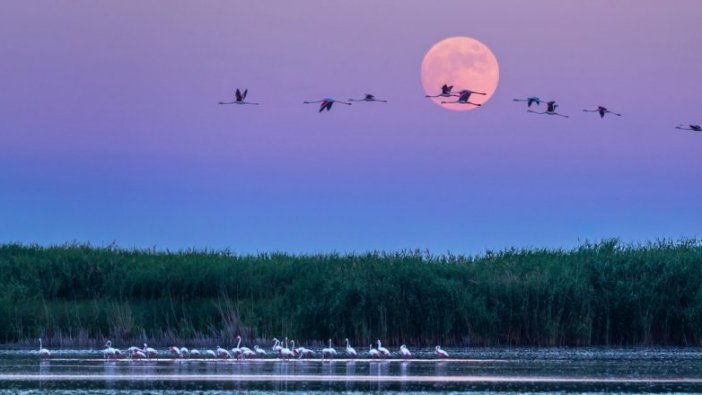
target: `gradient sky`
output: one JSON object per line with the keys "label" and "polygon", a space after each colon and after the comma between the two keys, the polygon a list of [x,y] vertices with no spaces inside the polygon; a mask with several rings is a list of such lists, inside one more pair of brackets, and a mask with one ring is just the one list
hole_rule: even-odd
{"label": "gradient sky", "polygon": [[[701,1],[347,1],[53,1],[3,0],[0,11],[0,241],[51,244],[74,241],[160,249],[225,248],[242,253],[277,250],[295,252],[362,251],[377,249],[427,248],[435,252],[473,253],[509,247],[571,247],[582,241],[614,237],[629,241],[702,236],[702,135],[673,129],[679,123],[702,123]],[[425,99],[418,71],[424,54],[435,42],[456,34],[474,37],[490,47],[500,63],[500,85],[489,103],[475,111],[457,113],[442,109]],[[301,102],[329,96],[345,99],[369,91],[392,102],[341,106],[321,115]],[[528,114],[524,105],[510,100],[529,95],[557,99],[569,119]],[[249,100],[263,102],[262,106],[217,106],[217,101],[230,99],[236,87],[249,88]],[[625,115],[603,119],[580,111],[600,104]]]}

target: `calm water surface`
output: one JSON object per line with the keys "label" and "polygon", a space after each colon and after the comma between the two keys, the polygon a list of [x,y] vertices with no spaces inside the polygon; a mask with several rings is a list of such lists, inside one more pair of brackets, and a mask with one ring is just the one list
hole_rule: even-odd
{"label": "calm water surface", "polygon": [[524,348],[518,349],[472,348],[468,349],[447,349],[451,356],[449,360],[434,360],[430,349],[413,350],[413,359],[406,361],[395,359],[380,361],[361,359],[354,361],[339,359],[333,361],[309,360],[278,361],[273,359],[242,361],[224,361],[167,358],[164,351],[162,358],[146,361],[102,361],[100,352],[93,350],[53,350],[51,360],[42,360],[27,350],[0,350],[0,394],[123,394],[136,392],[154,394],[172,394],[197,393],[211,395],[242,391],[251,394],[297,393],[302,394],[342,393],[361,394],[398,392],[416,394],[443,392],[450,393],[496,393],[505,394],[530,393],[702,393],[702,349],[626,349],[590,348],[584,349]]}

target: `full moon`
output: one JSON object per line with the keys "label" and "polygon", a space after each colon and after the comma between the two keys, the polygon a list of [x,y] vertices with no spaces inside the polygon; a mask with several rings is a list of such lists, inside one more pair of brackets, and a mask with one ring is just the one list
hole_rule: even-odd
{"label": "full moon", "polygon": [[[471,94],[468,101],[483,105],[489,100],[496,90],[499,80],[499,67],[496,57],[488,47],[478,40],[467,37],[450,37],[435,44],[424,56],[421,66],[421,78],[423,87],[427,95],[437,95],[441,93],[441,86],[445,84],[449,86],[453,85],[452,93],[456,94],[464,89],[486,93],[486,95]],[[469,111],[479,107],[469,104],[441,104],[442,101],[455,101],[459,97],[438,97],[430,99],[438,105],[454,111]]]}

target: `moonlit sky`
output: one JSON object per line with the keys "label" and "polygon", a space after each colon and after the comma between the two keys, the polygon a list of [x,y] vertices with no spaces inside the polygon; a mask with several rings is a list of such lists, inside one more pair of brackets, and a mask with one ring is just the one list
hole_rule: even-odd
{"label": "moonlit sky", "polygon": [[[702,235],[702,135],[673,129],[678,123],[702,123],[702,27],[702,1],[347,1],[47,1],[3,0],[0,11],[0,242],[52,244],[74,241],[160,249],[225,248],[244,253],[264,251],[314,252],[420,248],[436,252],[473,253],[510,247],[572,247],[581,241],[615,237],[631,242]],[[477,111],[451,112],[425,100],[418,69],[425,53],[438,40],[459,35],[474,37],[490,47],[500,63],[500,83],[492,99]],[[301,101],[331,96],[341,99],[359,96],[369,91],[391,103],[360,103],[321,114]],[[569,119],[528,114],[525,105],[511,99],[530,95],[556,99]],[[249,100],[263,102],[261,106],[217,106],[217,101],[230,99],[236,87],[249,88]],[[581,113],[600,104],[625,115],[620,118]]]}

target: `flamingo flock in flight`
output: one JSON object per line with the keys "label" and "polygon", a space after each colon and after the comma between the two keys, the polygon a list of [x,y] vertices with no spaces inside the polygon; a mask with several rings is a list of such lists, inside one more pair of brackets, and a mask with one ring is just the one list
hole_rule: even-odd
{"label": "flamingo flock in flight", "polygon": [[[425,98],[457,98],[454,100],[443,100],[440,104],[449,104],[483,106],[481,104],[470,101],[471,95],[487,95],[487,92],[479,92],[464,88],[457,93],[453,92],[454,85],[449,85],[445,82],[440,88],[440,93],[433,95],[426,94]],[[379,99],[373,94],[367,93],[360,99],[349,98],[347,102],[329,97],[318,100],[310,101],[304,101],[303,104],[320,104],[318,112],[331,111],[335,103],[338,103],[351,106],[354,102],[376,102],[387,103],[389,100]],[[555,111],[559,106],[555,100],[545,101],[547,107],[545,111],[535,111],[531,109],[533,105],[540,106],[543,100],[537,96],[529,96],[525,98],[517,98],[511,99],[515,102],[525,102],[528,108],[526,112],[542,115],[548,115],[566,118],[570,118],[570,116]],[[220,102],[217,104],[239,104],[258,105],[261,103],[245,101],[249,90],[244,88],[243,94],[238,87],[235,92],[235,100],[231,102]],[[620,117],[622,114],[614,112],[601,105],[594,109],[583,109],[582,112],[593,113],[598,113],[603,119],[607,113]],[[698,124],[689,124],[688,128],[681,125],[676,126],[676,129],[693,131],[694,132],[702,132],[702,127]]]}

